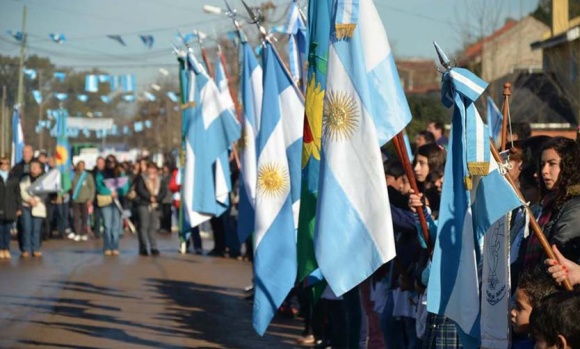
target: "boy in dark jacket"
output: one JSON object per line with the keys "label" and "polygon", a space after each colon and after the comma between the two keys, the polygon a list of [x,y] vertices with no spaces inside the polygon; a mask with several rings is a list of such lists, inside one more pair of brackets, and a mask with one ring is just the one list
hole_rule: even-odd
{"label": "boy in dark jacket", "polygon": [[10,240],[10,231],[17,218],[21,213],[21,205],[22,207],[20,192],[19,178],[9,173],[10,167],[8,158],[4,156],[0,158],[0,259],[8,259],[11,257],[9,248]]}

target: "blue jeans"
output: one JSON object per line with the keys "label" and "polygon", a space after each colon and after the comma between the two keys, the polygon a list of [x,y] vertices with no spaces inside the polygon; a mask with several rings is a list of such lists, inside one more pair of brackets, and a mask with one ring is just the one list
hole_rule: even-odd
{"label": "blue jeans", "polygon": [[118,208],[114,205],[110,205],[108,206],[100,208],[104,222],[104,250],[118,250],[119,240],[120,233],[122,228],[121,221],[121,213]]}
{"label": "blue jeans", "polygon": [[69,207],[68,203],[63,203],[54,205],[55,211],[55,216],[57,229],[60,236],[64,238],[65,232],[69,225]]}
{"label": "blue jeans", "polygon": [[9,250],[10,241],[11,237],[10,235],[10,231],[13,225],[13,222],[5,221],[0,220],[0,250]]}
{"label": "blue jeans", "polygon": [[40,251],[40,247],[41,233],[42,225],[44,218],[37,217],[33,217],[31,208],[24,207],[22,215],[22,229],[23,227],[22,236],[22,252],[35,252]]}

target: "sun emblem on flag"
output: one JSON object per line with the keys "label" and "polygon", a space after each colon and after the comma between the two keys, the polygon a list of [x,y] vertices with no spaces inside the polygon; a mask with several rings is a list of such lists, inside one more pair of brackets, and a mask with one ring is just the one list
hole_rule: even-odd
{"label": "sun emblem on flag", "polygon": [[289,185],[289,176],[287,170],[279,164],[270,162],[259,167],[257,183],[258,185],[258,191],[263,195],[272,198],[282,195],[285,192]]}
{"label": "sun emblem on flag", "polygon": [[56,148],[55,155],[56,165],[64,165],[67,163],[68,159],[68,152],[67,148],[61,145],[57,145]]}
{"label": "sun emblem on flag", "polygon": [[353,97],[349,96],[346,92],[341,92],[327,91],[325,98],[323,121],[324,132],[325,136],[335,141],[339,141],[348,140],[354,133],[358,127],[359,121],[359,113],[357,105]]}

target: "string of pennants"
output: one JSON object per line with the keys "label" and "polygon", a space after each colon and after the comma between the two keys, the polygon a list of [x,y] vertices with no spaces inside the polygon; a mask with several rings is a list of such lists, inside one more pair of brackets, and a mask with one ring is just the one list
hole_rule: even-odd
{"label": "string of pennants", "polygon": [[[42,93],[38,90],[32,90],[31,92],[36,103],[40,105],[43,101],[43,97]],[[147,91],[143,91],[143,98],[149,101],[157,101],[157,95]],[[172,91],[168,91],[170,92],[166,92],[166,96],[174,103],[178,103],[179,99],[177,93]],[[62,102],[66,101],[69,97],[69,94],[65,93],[53,93],[54,98],[55,98]],[[120,96],[124,101],[129,103],[134,102],[136,98],[135,94],[128,94]],[[103,103],[108,104],[112,103],[112,98],[108,95],[102,95],[98,97]],[[77,94],[76,99],[84,103],[88,102],[89,96],[86,94]]]}
{"label": "string of pennants", "polygon": [[[65,34],[61,33],[50,33],[48,35],[51,41],[58,44],[62,44],[66,42],[66,38]],[[152,48],[155,42],[155,39],[153,35],[139,35],[141,42],[148,48]],[[24,37],[21,31],[7,30],[7,34],[13,37],[16,41],[21,42]],[[121,35],[107,35],[106,37],[115,41],[124,46],[128,46]]]}
{"label": "string of pennants", "polygon": [[[69,126],[67,129],[67,137],[74,138],[78,138],[81,134],[88,139],[94,133],[95,137],[99,139],[106,137],[126,135],[129,135],[133,133],[140,133],[147,129],[152,129],[152,120],[135,121],[131,126],[127,125],[123,126],[120,130],[118,125],[113,124],[108,128],[99,129],[99,128],[92,130],[88,127],[73,127]],[[35,127],[35,131],[37,134],[42,132],[45,130],[49,130],[52,137],[58,137],[57,122],[59,115],[58,110],[47,110],[47,120],[40,120]],[[86,120],[79,113],[76,118],[82,118],[82,120]],[[94,113],[102,116],[101,112]],[[72,117],[73,120],[76,117]]]}

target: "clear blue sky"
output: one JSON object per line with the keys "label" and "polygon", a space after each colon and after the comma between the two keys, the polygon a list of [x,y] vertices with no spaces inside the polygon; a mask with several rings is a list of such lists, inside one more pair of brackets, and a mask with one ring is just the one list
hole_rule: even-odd
{"label": "clear blue sky", "polygon": [[[19,50],[13,39],[5,33],[10,29],[20,30],[23,4],[28,6],[27,30],[29,34],[29,47],[26,53],[47,56],[58,65],[75,67],[81,69],[96,66],[115,74],[136,73],[138,86],[145,86],[155,79],[161,66],[175,72],[176,61],[171,52],[171,42],[175,37],[176,29],[185,32],[197,29],[210,33],[220,33],[232,29],[231,22],[228,18],[207,14],[201,10],[203,3],[223,7],[223,0],[0,0],[0,55],[19,55]],[[501,25],[507,17],[519,18],[528,14],[537,6],[537,0],[375,0],[376,5],[384,23],[396,56],[434,58],[434,52],[431,42],[435,39],[448,53],[460,49],[465,40]],[[139,33],[155,35],[156,42],[152,49],[145,48],[138,37]],[[490,4],[484,26],[478,25],[478,16],[469,12],[480,12],[484,3]],[[65,33],[68,41],[59,45],[50,41],[48,34],[54,32]],[[108,38],[107,34],[123,34],[127,48]],[[282,8],[286,8],[290,0],[274,0]],[[242,10],[241,1],[229,0],[232,6]],[[260,0],[248,0],[249,5],[259,5]]]}

